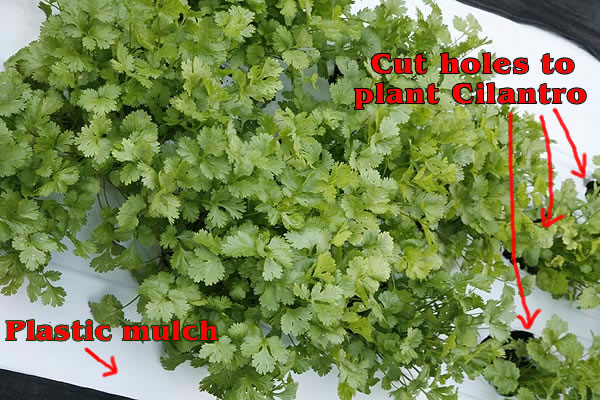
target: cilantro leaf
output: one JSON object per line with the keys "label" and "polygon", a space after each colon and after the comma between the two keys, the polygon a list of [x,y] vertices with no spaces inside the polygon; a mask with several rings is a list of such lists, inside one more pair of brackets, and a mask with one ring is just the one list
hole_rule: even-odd
{"label": "cilantro leaf", "polygon": [[124,323],[125,319],[123,310],[123,306],[119,300],[113,295],[104,295],[99,303],[90,302],[89,305],[93,316],[96,321],[101,324],[108,325],[112,327],[116,327],[120,326]]}

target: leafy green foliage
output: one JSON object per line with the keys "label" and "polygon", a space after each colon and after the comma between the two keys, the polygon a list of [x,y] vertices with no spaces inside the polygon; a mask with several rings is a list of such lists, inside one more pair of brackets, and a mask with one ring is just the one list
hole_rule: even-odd
{"label": "leafy green foliage", "polygon": [[113,327],[117,327],[123,325],[125,320],[123,309],[123,306],[119,300],[113,295],[104,295],[100,303],[96,303],[90,302],[89,305],[95,320],[102,324]]}
{"label": "leafy green foliage", "polygon": [[[457,106],[448,92],[457,81],[480,82],[484,76],[439,76],[435,71],[441,50],[459,58],[485,44],[473,17],[453,21],[464,37],[454,42],[437,6],[429,0],[430,14],[409,18],[401,1],[385,1],[375,9],[350,13],[351,1],[298,3],[292,0],[209,2],[173,0],[47,0],[39,6],[47,15],[39,39],[12,56],[0,78],[0,143],[12,151],[0,163],[0,282],[3,294],[14,294],[26,281],[29,298],[60,306],[66,293],[52,284],[60,275],[45,268],[53,252],[66,250],[66,241],[99,272],[127,268],[140,283],[138,308],[144,324],[165,324],[176,318],[191,324],[206,319],[217,326],[220,340],[213,343],[167,343],[162,363],[169,370],[186,361],[210,371],[199,387],[222,399],[293,399],[297,388],[291,376],[311,369],[322,375],[337,367],[340,399],[349,399],[379,382],[396,399],[413,399],[422,391],[431,399],[456,399],[451,382],[484,374],[508,392],[523,375],[500,357],[499,341],[506,339],[513,315],[513,291],[507,288],[500,299],[485,301],[481,296],[497,278],[513,279],[513,272],[500,259],[501,244],[509,242],[507,124],[508,109],[477,105]],[[517,187],[519,244],[528,259],[545,256],[559,241],[584,258],[597,247],[577,249],[576,235],[593,234],[598,225],[590,207],[585,232],[571,219],[549,231],[533,223],[546,187],[538,178],[547,174],[541,128],[532,118],[515,117],[515,178]],[[379,79],[365,62],[376,52],[411,55],[423,52],[431,65],[427,76],[385,75],[386,84],[405,88],[435,81],[441,89],[439,105],[371,106],[360,112],[351,108],[354,87],[372,87]],[[114,326],[124,322],[123,307],[113,295],[89,305],[97,321]],[[570,340],[543,344],[574,360],[580,353]],[[94,204],[99,205],[101,219],[87,238],[80,233]],[[477,328],[487,324],[497,347],[477,344]],[[554,293],[565,288],[550,272],[537,283]],[[557,195],[557,215],[569,200],[570,190]],[[160,253],[156,259],[144,260],[140,249],[150,247]],[[585,294],[585,304],[594,304],[591,288]],[[542,357],[545,347],[530,350],[531,355]]]}
{"label": "leafy green foliage", "polygon": [[514,391],[518,387],[519,371],[515,364],[509,361],[500,359],[494,360],[492,365],[488,366],[483,373],[486,379],[492,382],[499,392],[499,393],[507,395]]}
{"label": "leafy green foliage", "polygon": [[[572,301],[576,301],[580,308],[594,308],[600,305],[599,289],[600,271],[600,196],[597,189],[582,198],[576,192],[574,182],[569,178],[555,194],[557,212],[567,216],[545,234],[536,233],[538,227],[526,225],[525,230],[521,231],[517,239],[522,241],[518,254],[531,272],[535,273],[537,286],[550,293],[556,298],[565,297]],[[595,164],[600,167],[600,158],[594,157]],[[600,168],[596,168],[594,175],[600,174]]]}
{"label": "leafy green foliage", "polygon": [[[596,398],[600,393],[600,388],[598,384],[600,376],[600,351],[598,337],[594,337],[594,342],[584,358],[584,347],[573,334],[567,332],[567,323],[554,315],[547,323],[540,338],[531,339],[526,342],[522,340],[509,341],[497,348],[497,350],[514,353],[514,360],[496,359],[485,368],[483,374],[497,389],[501,394],[514,395],[520,400],[529,400],[555,398]],[[498,342],[494,341],[484,345],[493,348],[498,347]]]}

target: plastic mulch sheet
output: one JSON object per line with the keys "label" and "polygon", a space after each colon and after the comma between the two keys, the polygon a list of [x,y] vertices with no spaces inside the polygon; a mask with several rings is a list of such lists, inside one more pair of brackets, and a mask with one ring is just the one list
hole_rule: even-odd
{"label": "plastic mulch sheet", "polygon": [[3,400],[131,400],[133,399],[106,393],[61,382],[0,369],[0,399]]}
{"label": "plastic mulch sheet", "polygon": [[503,16],[514,21],[534,25],[552,31],[577,43],[600,60],[600,1],[596,0],[457,0],[463,3]]}

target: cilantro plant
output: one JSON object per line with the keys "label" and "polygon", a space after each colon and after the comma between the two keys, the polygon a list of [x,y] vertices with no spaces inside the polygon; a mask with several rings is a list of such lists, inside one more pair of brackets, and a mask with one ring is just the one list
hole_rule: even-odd
{"label": "cilantro plant", "polygon": [[496,358],[487,366],[483,372],[484,377],[495,386],[500,394],[514,396],[519,400],[554,399],[594,399],[600,396],[600,338],[595,335],[592,346],[586,351],[575,335],[567,332],[567,324],[555,315],[548,322],[542,333],[541,337],[536,339],[507,341],[503,346],[494,340],[484,343],[484,347],[495,348],[501,352],[517,354],[511,359]]}
{"label": "cilantro plant", "polygon": [[[545,271],[542,276],[538,275],[538,286],[556,296],[563,296],[576,300],[580,308],[594,308],[600,305],[600,253],[598,249],[600,245],[600,198],[598,189],[593,190],[582,200],[574,198],[568,194],[571,188],[562,188],[560,192],[562,203],[567,205],[568,212],[573,216],[568,223],[561,227],[559,231],[563,240],[556,240],[550,250],[553,254],[543,254],[541,261]],[[596,179],[600,177],[600,168],[594,171],[593,175]],[[600,166],[600,157],[594,157],[594,163]]]}
{"label": "cilantro plant", "polygon": [[[567,180],[555,194],[557,208],[556,215],[564,214],[565,218],[550,228],[554,240],[540,241],[535,236],[523,231],[518,235],[518,263],[534,276],[538,287],[550,293],[556,298],[564,297],[576,302],[580,308],[594,308],[600,305],[600,253],[597,249],[600,245],[600,197],[597,189],[591,190],[583,199],[578,197],[573,180]],[[593,172],[594,177],[600,176],[600,168]],[[594,157],[596,165],[600,164],[600,158]]]}
{"label": "cilantro plant", "polygon": [[[206,1],[158,0],[46,0],[39,5],[48,14],[38,39],[12,57],[0,77],[0,138],[8,151],[0,164],[0,283],[4,294],[14,294],[24,283],[32,300],[60,306],[66,293],[55,284],[60,273],[46,269],[51,253],[72,245],[76,255],[91,258],[91,267],[100,272],[126,268],[140,282],[137,308],[144,324],[169,324],[174,318],[191,325],[205,319],[218,327],[218,342],[168,342],[162,363],[169,370],[186,361],[210,371],[199,387],[221,399],[292,399],[297,389],[292,376],[311,369],[322,375],[337,368],[339,397],[347,400],[379,383],[397,399],[412,399],[422,391],[431,399],[457,398],[451,382],[480,375],[497,354],[477,344],[478,327],[487,326],[494,340],[505,342],[513,317],[514,290],[507,286],[500,299],[484,300],[482,296],[496,279],[514,279],[513,270],[502,262],[500,246],[510,241],[508,188],[507,109],[481,105],[457,106],[448,91],[458,82],[483,82],[484,75],[438,75],[437,66],[440,51],[459,58],[486,44],[473,17],[453,20],[462,37],[453,40],[437,6],[428,0],[432,12],[409,18],[401,0],[387,0],[373,10],[350,13],[351,0],[297,2],[293,0]],[[547,250],[555,243],[558,230],[540,227],[530,205],[541,206],[546,190],[543,134],[535,119],[515,117],[515,173],[519,234]],[[439,84],[441,101],[437,105],[369,106],[361,111],[353,110],[353,88],[371,87],[380,80],[399,88]],[[367,60],[377,51],[410,57],[422,52],[429,61],[429,72],[421,76],[389,75],[382,78],[371,71]],[[115,326],[126,322],[121,301],[110,294],[90,306],[97,321]],[[82,232],[94,203],[100,207],[101,220],[87,238]],[[142,258],[144,247],[158,251],[154,259]]]}

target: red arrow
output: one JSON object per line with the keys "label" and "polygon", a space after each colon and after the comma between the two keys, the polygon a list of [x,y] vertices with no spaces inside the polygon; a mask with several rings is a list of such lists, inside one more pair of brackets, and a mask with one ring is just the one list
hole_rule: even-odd
{"label": "red arrow", "polygon": [[554,202],[553,185],[553,178],[552,159],[549,135],[546,126],[545,122],[544,117],[540,115],[540,119],[545,138],[546,149],[547,151],[548,173],[548,181],[549,199],[547,215],[546,214],[546,209],[542,207],[541,210],[541,220],[542,226],[547,228],[562,219],[565,215],[561,215],[553,219],[552,218],[552,211]]}
{"label": "red arrow", "polygon": [[526,319],[521,316],[522,315],[517,315],[517,317],[521,322],[523,325],[525,329],[530,329],[534,321],[541,311],[541,309],[537,309],[532,316],[525,302],[524,296],[522,293],[522,300],[523,304],[526,314]]}
{"label": "red arrow", "polygon": [[517,316],[522,323],[525,329],[529,329],[537,316],[542,310],[538,309],[531,315],[526,302],[526,299],[521,281],[520,273],[516,257],[516,235],[515,212],[514,174],[513,169],[513,115],[511,111],[509,114],[509,139],[508,143],[509,157],[508,159],[509,169],[510,201],[511,211],[511,244],[512,262],[516,277],[516,279],[522,304],[526,314],[526,318],[524,318],[520,315]]}
{"label": "red arrow", "polygon": [[582,162],[579,156],[576,146],[570,135],[570,133],[557,109],[555,107],[553,110],[558,120],[566,135],[568,141],[572,149],[579,171],[573,170],[570,172],[574,175],[580,178],[585,178],[586,174],[587,154],[582,152]]}
{"label": "red arrow", "polygon": [[115,360],[115,356],[111,356],[111,364],[106,363],[105,361],[101,359],[93,352],[88,348],[85,348],[85,351],[98,362],[105,366],[105,367],[109,369],[110,370],[102,374],[103,377],[106,377],[117,374],[118,370]]}

